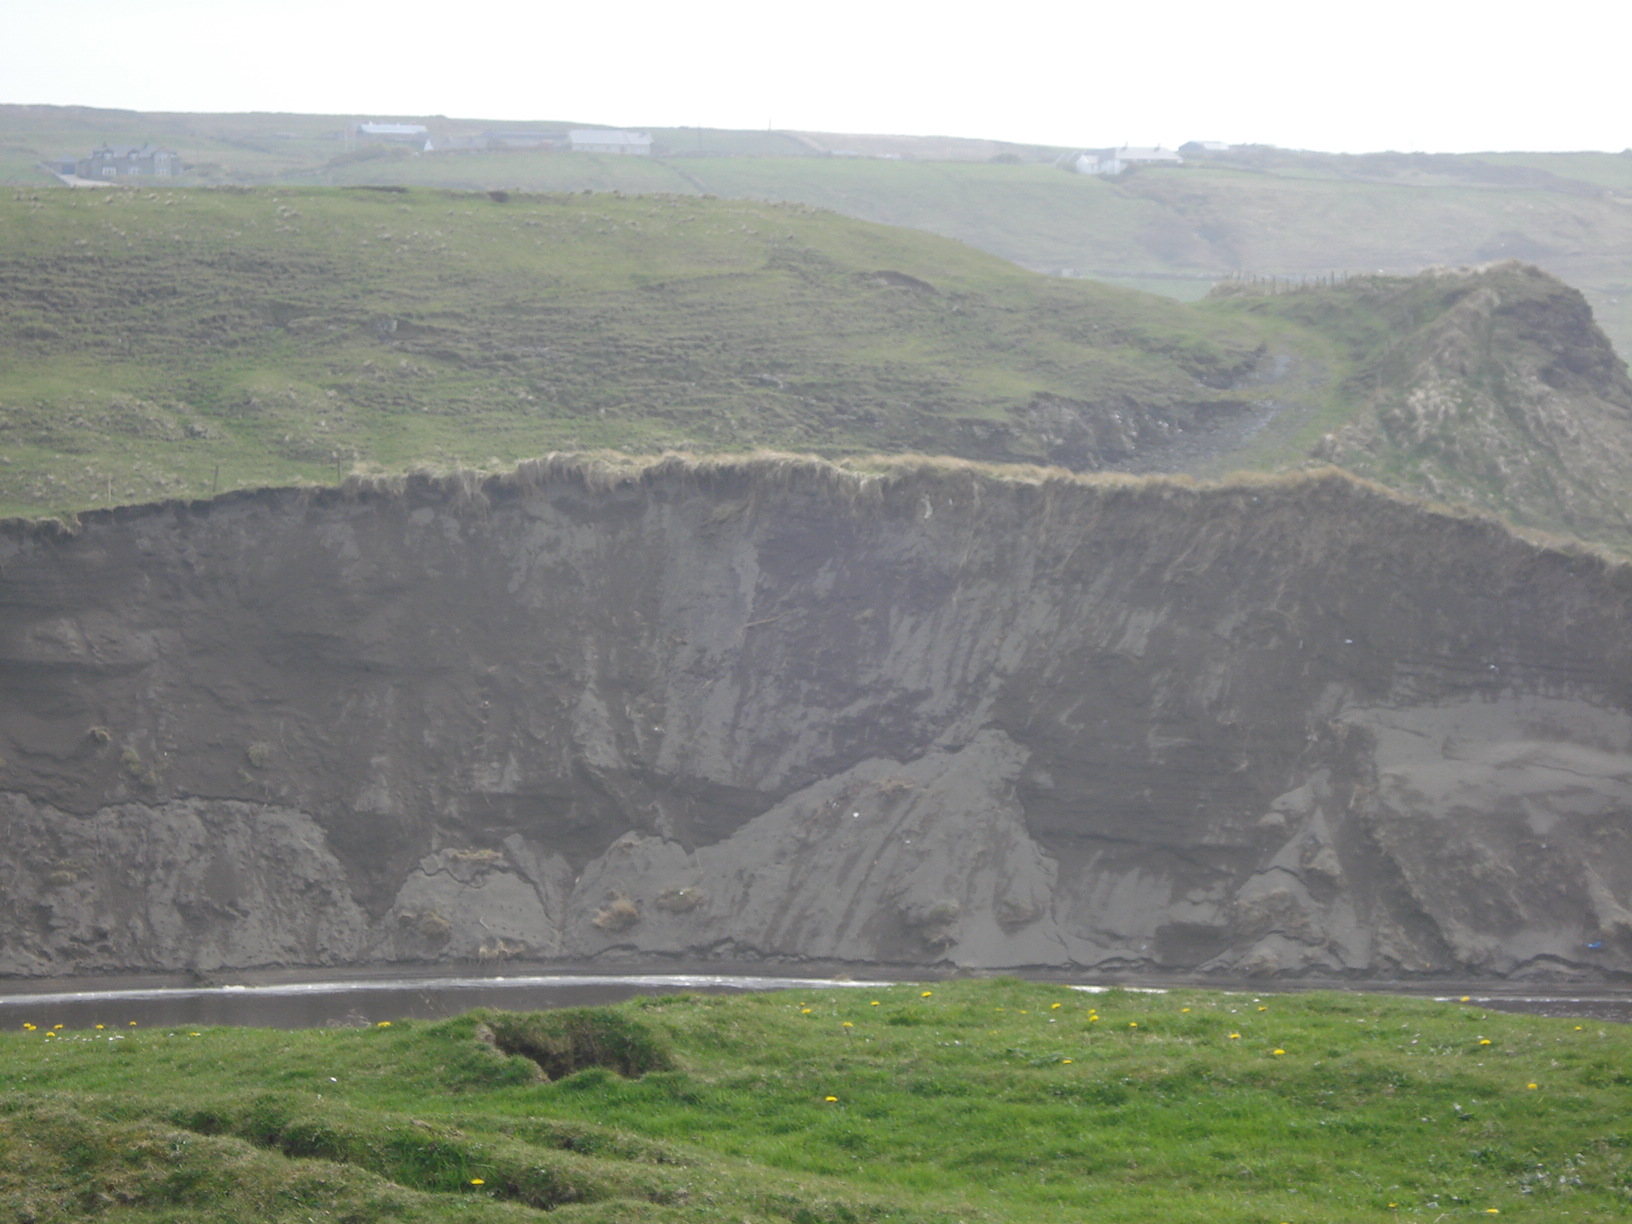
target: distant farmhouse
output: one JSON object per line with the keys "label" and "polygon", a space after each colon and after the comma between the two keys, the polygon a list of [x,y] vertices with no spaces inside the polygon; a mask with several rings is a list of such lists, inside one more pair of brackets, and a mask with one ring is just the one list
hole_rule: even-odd
{"label": "distant farmhouse", "polygon": [[180,176],[181,164],[179,155],[175,151],[148,144],[137,146],[123,146],[103,145],[93,150],[89,156],[74,163],[72,172],[85,179],[116,179],[128,177],[151,177],[166,178]]}
{"label": "distant farmhouse", "polygon": [[1116,149],[1081,152],[1068,160],[1068,167],[1078,173],[1107,176],[1114,176],[1133,166],[1156,165],[1182,165],[1184,160],[1178,153],[1160,148],[1123,147]]}
{"label": "distant farmhouse", "polygon": [[590,130],[571,130],[568,135],[569,151],[625,155],[650,156],[652,151],[652,139],[649,134],[615,129],[594,129]]}
{"label": "distant farmhouse", "polygon": [[364,122],[356,125],[355,136],[364,140],[423,145],[429,137],[429,130],[425,125],[400,123]]}

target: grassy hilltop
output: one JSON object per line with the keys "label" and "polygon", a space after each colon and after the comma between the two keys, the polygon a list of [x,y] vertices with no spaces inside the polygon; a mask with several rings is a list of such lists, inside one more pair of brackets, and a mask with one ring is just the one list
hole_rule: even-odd
{"label": "grassy hilltop", "polygon": [[1076,1219],[1125,1224],[1484,1219],[1603,1221],[1625,1219],[1632,1185],[1625,1103],[1632,1029],[1595,1022],[1522,1018],[1446,1003],[1336,994],[1104,993],[999,980],[710,998],[685,996],[530,1017],[495,1012],[352,1031],[132,1030],[111,1010],[104,1029],[53,1030],[49,1009],[0,1040],[0,1195],[16,1221],[166,1221],[381,1220],[605,1221],[1012,1224]]}
{"label": "grassy hilltop", "polygon": [[1230,385],[1257,363],[1266,334],[1248,319],[1198,313],[1172,301],[1098,285],[1038,277],[961,244],[804,207],[669,196],[454,194],[436,190],[301,189],[13,192],[0,209],[0,512],[41,512],[270,483],[333,479],[354,469],[503,464],[554,450],[772,447],[837,454],[908,450],[1047,462],[1048,430],[1014,415],[1039,401],[1067,400],[1180,414],[1246,402]]}

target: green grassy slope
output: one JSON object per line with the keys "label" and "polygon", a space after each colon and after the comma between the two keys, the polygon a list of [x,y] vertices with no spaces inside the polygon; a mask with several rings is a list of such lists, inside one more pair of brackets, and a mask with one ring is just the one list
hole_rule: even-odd
{"label": "green grassy slope", "polygon": [[17,191],[0,202],[0,513],[42,514],[266,484],[334,481],[350,473],[502,466],[555,450],[809,451],[836,457],[911,451],[983,460],[1219,475],[1332,461],[1417,496],[1471,505],[1527,527],[1582,536],[1621,551],[1632,546],[1632,386],[1578,293],[1520,264],[1416,278],[1360,277],[1323,287],[1242,283],[1196,306],[1080,280],[1045,277],[922,231],[871,225],[810,207],[674,195],[459,193],[402,187]]}
{"label": "green grassy slope", "polygon": [[[1361,177],[1299,167],[1262,171],[1223,164],[1137,172],[1112,180],[1066,174],[1050,166],[797,157],[641,159],[568,154],[420,155],[398,150],[321,173],[325,181],[354,183],[392,181],[475,189],[511,185],[533,189],[707,192],[727,197],[800,201],[874,221],[952,236],[1033,269],[1082,275],[1191,298],[1235,271],[1293,277],[1344,271],[1401,274],[1436,265],[1471,265],[1512,257],[1536,262],[1586,292],[1605,327],[1623,351],[1632,351],[1632,205],[1617,195],[1571,189],[1579,183],[1488,182],[1474,177]],[[1623,160],[1605,155],[1578,155],[1602,159],[1601,176],[1620,171]]]}
{"label": "green grassy slope", "polygon": [[[672,159],[656,166],[639,159],[585,155],[419,156],[403,153],[333,171],[334,181],[407,181],[475,188],[510,185],[551,189],[699,191],[730,197],[800,201],[886,224],[909,226],[956,238],[1033,269],[1088,276],[1186,296],[1241,269],[1261,275],[1304,276],[1338,271],[1407,274],[1432,265],[1470,265],[1513,257],[1535,262],[1585,292],[1620,351],[1632,353],[1632,203],[1623,194],[1577,190],[1577,183],[1488,182],[1476,177],[1361,177],[1299,167],[1261,171],[1224,164],[1135,172],[1114,181],[1068,174],[1048,166],[777,157]],[[1578,155],[1601,164],[1577,169],[1600,177],[1619,173],[1624,160],[1610,155]]]}
{"label": "green grassy slope", "polygon": [[1029,461],[1050,458],[1047,428],[1022,419],[1038,396],[1174,412],[1244,397],[1220,388],[1254,364],[1263,333],[1253,320],[1198,312],[1158,297],[1037,276],[957,243],[795,206],[669,197],[455,195],[436,191],[306,189],[14,192],[0,207],[0,510],[35,513],[265,483],[330,479],[359,465],[388,469],[503,463],[557,449],[803,449],[835,454],[904,449]]}
{"label": "green grassy slope", "polygon": [[[1249,146],[1193,159],[1185,168],[1138,171],[1108,183],[1048,167],[1049,150],[993,142],[679,129],[654,130],[663,158],[647,159],[521,152],[424,154],[403,148],[349,148],[336,135],[359,117],[270,115],[153,115],[79,108],[0,107],[0,183],[44,184],[39,159],[85,151],[98,140],[169,142],[184,154],[201,182],[409,183],[464,189],[664,191],[805,202],[872,221],[915,227],[957,238],[1033,269],[1081,274],[1191,299],[1232,271],[1298,276],[1335,271],[1409,273],[1430,265],[1465,265],[1506,258],[1530,259],[1582,290],[1623,355],[1632,346],[1632,156],[1608,153],[1338,156]],[[472,134],[502,126],[565,132],[568,123],[503,124],[427,117],[433,134]],[[866,154],[892,150],[904,159],[819,157],[819,150],[848,146]]]}
{"label": "green grassy slope", "polygon": [[[105,1030],[54,1031],[44,1010],[28,1030],[0,1035],[0,1195],[16,1220],[199,1221],[451,1219],[609,1221],[969,1222],[1011,1224],[1077,1219],[1129,1224],[1473,1219],[1624,1220],[1632,1185],[1626,1113],[1632,1030],[1593,1022],[1520,1018],[1455,1004],[1354,995],[1262,996],[1194,991],[1086,995],[1061,987],[997,981],[712,998],[684,996],[527,1020],[493,1013],[354,1031],[131,1030],[110,1012]],[[500,1050],[549,1052],[563,1078],[548,1082],[530,1058]]]}
{"label": "green grassy slope", "polygon": [[343,153],[340,131],[359,120],[353,117],[268,113],[219,115],[148,113],[91,107],[0,106],[0,185],[37,185],[54,181],[40,170],[40,163],[66,157],[84,157],[98,144],[162,144],[182,152],[191,174],[205,180],[220,176],[235,181],[270,179],[330,161]]}

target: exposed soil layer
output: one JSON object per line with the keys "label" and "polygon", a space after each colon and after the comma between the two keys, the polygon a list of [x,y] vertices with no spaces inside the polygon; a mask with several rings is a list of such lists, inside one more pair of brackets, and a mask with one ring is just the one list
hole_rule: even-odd
{"label": "exposed soil layer", "polygon": [[323,491],[276,490],[87,515],[77,533],[12,524],[0,538],[0,974],[27,975],[479,959],[702,958],[1351,977],[1610,977],[1632,970],[1632,569],[1519,540],[1496,523],[1433,512],[1335,473],[1204,488],[1168,481],[1010,480],[930,465],[867,478],[815,463],[763,460],[705,465],[667,461],[630,474],[564,461],[525,465],[513,478]]}

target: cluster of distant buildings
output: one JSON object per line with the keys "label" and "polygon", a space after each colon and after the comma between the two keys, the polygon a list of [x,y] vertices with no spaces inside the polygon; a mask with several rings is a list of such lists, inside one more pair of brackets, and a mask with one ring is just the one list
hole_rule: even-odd
{"label": "cluster of distant buildings", "polygon": [[[1115,176],[1130,168],[1145,166],[1176,166],[1184,164],[1184,157],[1178,152],[1158,147],[1137,147],[1125,146],[1120,148],[1083,151],[1067,155],[1056,163],[1083,175]],[[1226,152],[1231,147],[1226,142],[1200,141],[1187,144],[1183,148],[1204,152]]]}
{"label": "cluster of distant buildings", "polygon": [[64,159],[55,166],[59,174],[100,181],[114,181],[125,177],[165,178],[178,177],[182,171],[181,159],[175,151],[150,144],[134,145],[104,145],[92,150],[88,157],[77,159]]}
{"label": "cluster of distant buildings", "polygon": [[[427,125],[410,123],[364,122],[341,134],[356,142],[396,144],[427,152],[517,150],[543,150],[633,156],[652,156],[654,144],[650,133],[613,128],[575,129],[562,133],[499,128],[476,135],[434,137]],[[87,157],[63,160],[55,166],[59,174],[95,181],[116,181],[126,178],[174,178],[182,173],[182,162],[176,151],[154,145],[104,145],[94,148]],[[1063,155],[1055,164],[1080,174],[1114,177],[1133,167],[1184,165],[1184,156],[1166,148],[1125,147],[1082,151]],[[1181,147],[1192,152],[1224,152],[1231,146],[1220,142],[1192,142]],[[846,151],[836,156],[860,156]]]}
{"label": "cluster of distant buildings", "polygon": [[[479,135],[433,138],[427,125],[407,123],[364,122],[343,134],[356,141],[404,145],[424,151],[551,150],[650,157],[654,143],[649,133],[616,129],[574,129],[563,134],[499,128]],[[148,143],[139,145],[100,145],[83,158],[62,158],[50,165],[61,176],[101,182],[115,182],[126,178],[159,179],[179,177],[183,172],[181,156],[174,150]]]}

